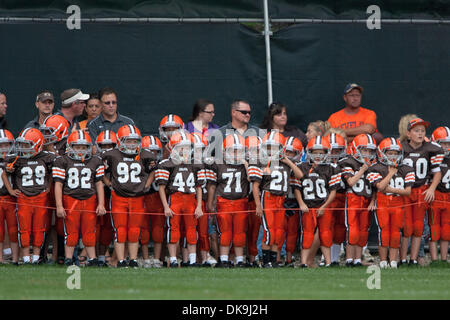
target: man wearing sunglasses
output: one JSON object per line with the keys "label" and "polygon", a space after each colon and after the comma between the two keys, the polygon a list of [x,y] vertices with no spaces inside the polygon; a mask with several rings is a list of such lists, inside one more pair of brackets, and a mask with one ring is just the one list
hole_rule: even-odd
{"label": "man wearing sunglasses", "polygon": [[249,124],[251,116],[251,108],[248,102],[243,100],[235,100],[231,105],[231,116],[232,120],[226,125],[220,128],[219,129],[224,137],[225,135],[237,133],[245,137],[248,136],[253,136],[258,134],[258,127]]}
{"label": "man wearing sunglasses", "polygon": [[115,132],[124,125],[134,125],[134,121],[132,119],[122,115],[117,112],[118,101],[116,93],[114,89],[108,87],[100,90],[98,96],[101,102],[102,106],[102,111],[99,116],[94,119],[88,123],[88,127],[89,133],[93,141],[95,141],[99,133],[105,130],[111,130]]}

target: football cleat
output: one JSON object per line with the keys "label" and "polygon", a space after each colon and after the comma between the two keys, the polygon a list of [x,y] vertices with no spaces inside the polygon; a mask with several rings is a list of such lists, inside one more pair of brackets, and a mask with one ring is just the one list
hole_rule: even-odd
{"label": "football cleat", "polygon": [[136,261],[138,260],[133,259],[131,261],[130,259],[128,266],[131,268],[137,269],[139,266],[138,262]]}
{"label": "football cleat", "polygon": [[345,264],[346,267],[353,267],[354,265],[353,261],[347,261]]}
{"label": "football cleat", "polygon": [[175,262],[171,262],[169,265],[170,268],[179,268],[179,266],[178,262],[174,261]]}
{"label": "football cleat", "polygon": [[418,261],[416,260],[410,260],[408,264],[409,267],[415,267],[419,266]]}
{"label": "football cleat", "polygon": [[64,264],[65,266],[69,266],[74,265],[74,263],[72,259],[70,258],[65,258],[64,260]]}
{"label": "football cleat", "polygon": [[238,268],[245,268],[246,266],[246,264],[242,261],[241,261],[237,263],[236,266]]}
{"label": "football cleat", "polygon": [[388,269],[389,267],[389,265],[387,261],[380,261],[380,264],[379,265],[381,269]]}
{"label": "football cleat", "polygon": [[92,258],[94,259],[89,259],[86,264],[87,267],[92,267],[97,266],[99,265],[98,260],[97,258]]}
{"label": "football cleat", "polygon": [[396,269],[397,269],[397,261],[393,260],[395,261],[391,261],[390,263],[390,267]]}
{"label": "football cleat", "polygon": [[117,268],[128,268],[128,265],[126,260],[121,260],[123,261],[119,261],[117,264]]}

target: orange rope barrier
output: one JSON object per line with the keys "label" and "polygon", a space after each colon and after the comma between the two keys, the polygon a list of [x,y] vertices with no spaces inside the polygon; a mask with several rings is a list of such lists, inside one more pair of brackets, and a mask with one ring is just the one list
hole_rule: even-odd
{"label": "orange rope barrier", "polygon": [[[419,202],[415,203],[411,203],[399,206],[380,207],[376,209],[396,208],[400,208],[417,205],[425,203],[425,204],[429,204],[426,202]],[[140,214],[149,215],[164,215],[164,213],[158,212],[113,212],[116,213]],[[243,211],[236,211],[220,212],[220,214],[243,213],[252,213],[257,210],[245,210]],[[31,204],[27,205],[28,206],[39,208],[45,208],[55,210],[56,207],[43,206],[39,206]],[[448,204],[450,210],[450,202],[448,201],[434,200],[433,203],[444,203]],[[8,201],[1,198],[0,203],[17,204],[16,202]],[[327,208],[324,210],[344,210],[349,208]],[[301,211],[300,208],[286,208],[284,209],[296,211]],[[94,213],[97,211],[87,210],[76,210],[82,212],[87,212]],[[216,215],[217,212],[211,213],[204,212],[204,214],[211,215]],[[368,208],[350,208],[356,210],[364,210]],[[73,206],[67,211],[72,211],[76,203],[75,202]],[[180,215],[192,215],[190,214],[177,214]],[[110,211],[105,211],[108,213],[113,213]]]}

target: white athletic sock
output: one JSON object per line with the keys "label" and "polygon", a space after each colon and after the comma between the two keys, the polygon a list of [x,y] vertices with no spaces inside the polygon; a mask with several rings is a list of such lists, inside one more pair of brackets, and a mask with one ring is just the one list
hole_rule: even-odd
{"label": "white athletic sock", "polygon": [[236,256],[236,263],[243,262],[244,259],[243,256]]}
{"label": "white athletic sock", "polygon": [[359,263],[361,263],[361,259],[356,259],[352,262],[354,262],[354,264]]}
{"label": "white athletic sock", "polygon": [[104,255],[100,255],[98,258],[98,261],[101,262],[105,262],[106,261],[106,257]]}
{"label": "white athletic sock", "polygon": [[33,263],[38,261],[40,257],[39,255],[33,255],[32,257],[32,261]]}
{"label": "white athletic sock", "polygon": [[175,257],[170,257],[170,263],[175,262],[177,262],[177,258]]}
{"label": "white athletic sock", "polygon": [[346,263],[352,263],[353,261],[353,259],[348,259],[347,258]]}
{"label": "white athletic sock", "polygon": [[191,253],[190,252],[189,257],[190,264],[195,264],[196,262],[196,253]]}
{"label": "white athletic sock", "polygon": [[23,261],[24,263],[29,262],[30,262],[30,256],[23,256]]}
{"label": "white athletic sock", "polygon": [[222,255],[221,254],[220,259],[222,262],[227,262],[228,260],[228,255]]}
{"label": "white athletic sock", "polygon": [[336,244],[333,244],[331,248],[331,262],[337,262],[339,261],[339,257],[341,248],[341,246]]}
{"label": "white athletic sock", "polygon": [[11,248],[5,248],[7,249],[3,249],[3,253],[4,255],[8,255],[12,254],[12,252]]}

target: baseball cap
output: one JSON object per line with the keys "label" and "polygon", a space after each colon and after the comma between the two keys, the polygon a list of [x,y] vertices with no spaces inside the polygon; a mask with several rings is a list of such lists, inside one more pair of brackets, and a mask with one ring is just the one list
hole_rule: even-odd
{"label": "baseball cap", "polygon": [[49,100],[54,101],[54,97],[52,93],[48,91],[44,91],[37,95],[36,100],[36,101],[40,101],[43,102]]}
{"label": "baseball cap", "polygon": [[350,83],[348,84],[347,84],[344,90],[344,95],[348,93],[352,90],[356,88],[360,90],[361,94],[363,92],[363,88],[359,85],[355,83]]}
{"label": "baseball cap", "polygon": [[88,100],[90,96],[88,95],[90,94],[85,94],[79,89],[67,89],[61,93],[61,101],[62,105],[69,105],[74,102],[78,100]]}
{"label": "baseball cap", "polygon": [[424,125],[425,127],[426,128],[430,126],[430,123],[420,118],[414,118],[416,119],[412,119],[408,124],[407,129],[409,131],[415,126],[420,125]]}

